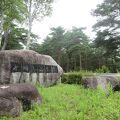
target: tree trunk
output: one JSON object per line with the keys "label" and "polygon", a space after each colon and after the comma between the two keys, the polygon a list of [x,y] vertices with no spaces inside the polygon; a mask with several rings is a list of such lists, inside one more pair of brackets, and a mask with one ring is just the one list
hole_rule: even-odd
{"label": "tree trunk", "polygon": [[85,68],[87,71],[87,52],[85,52]]}
{"label": "tree trunk", "polygon": [[60,66],[61,64],[61,51],[62,50],[58,49],[57,56],[57,62]]}
{"label": "tree trunk", "polygon": [[66,70],[68,73],[69,69],[69,58],[67,58],[67,68]]}
{"label": "tree trunk", "polygon": [[3,28],[4,21],[3,17],[3,13],[2,12],[1,18],[0,31],[0,49],[1,47],[2,38]]}
{"label": "tree trunk", "polygon": [[98,58],[98,60],[99,70],[101,67],[101,58]]}
{"label": "tree trunk", "polygon": [[32,5],[32,0],[29,0],[29,9],[28,12],[29,16],[28,20],[29,18],[28,23],[28,28],[27,41],[26,49],[29,49],[30,45],[30,41],[31,43],[30,38],[32,27],[32,17],[31,13],[32,15],[31,11],[32,7],[31,9]]}
{"label": "tree trunk", "polygon": [[8,42],[8,31],[5,31],[4,34],[4,38],[3,45],[1,49],[1,50],[5,50]]}
{"label": "tree trunk", "polygon": [[76,58],[74,58],[74,70],[76,70]]}
{"label": "tree trunk", "polygon": [[81,71],[82,69],[82,64],[81,53],[80,54],[79,58],[80,62],[80,67],[79,65]]}

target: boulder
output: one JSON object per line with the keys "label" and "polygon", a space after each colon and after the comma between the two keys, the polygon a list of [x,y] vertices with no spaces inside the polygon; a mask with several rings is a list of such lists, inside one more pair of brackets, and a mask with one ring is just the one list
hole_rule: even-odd
{"label": "boulder", "polygon": [[108,88],[109,83],[114,91],[119,91],[120,89],[120,81],[114,76],[110,76],[106,75],[108,76],[97,76],[83,77],[81,81],[82,81],[82,83],[85,87],[92,88],[94,89],[98,87],[98,86],[104,90],[107,90]]}
{"label": "boulder", "polygon": [[22,107],[20,102],[17,98],[13,97],[7,97],[3,98],[5,97],[0,97],[0,116],[10,116],[15,117],[19,116],[21,111],[22,111]]}
{"label": "boulder", "polygon": [[32,84],[26,83],[20,83],[22,84],[17,84],[1,85],[0,88],[0,99],[3,98],[16,98],[22,103],[23,109],[24,110],[29,110],[31,108],[31,104],[34,102],[36,102],[40,104],[42,101],[42,99],[38,91]]}
{"label": "boulder", "polygon": [[0,84],[20,83],[35,83],[37,82],[41,84],[41,85],[48,86],[55,84],[59,81],[61,76],[63,73],[63,71],[61,67],[57,64],[53,58],[47,55],[38,54],[38,53],[31,50],[2,50],[4,51],[0,51]]}
{"label": "boulder", "polygon": [[98,84],[97,79],[95,76],[92,76],[88,77],[82,77],[81,81],[85,88],[95,88],[93,89],[97,88]]}

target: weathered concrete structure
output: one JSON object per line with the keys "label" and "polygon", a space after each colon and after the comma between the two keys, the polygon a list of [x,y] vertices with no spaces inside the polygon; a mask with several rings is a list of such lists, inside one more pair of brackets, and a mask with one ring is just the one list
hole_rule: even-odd
{"label": "weathered concrete structure", "polygon": [[55,62],[53,58],[47,55],[43,55],[39,54],[38,53],[31,50],[3,50],[5,51],[0,51],[0,84],[20,83],[31,82],[35,83],[38,82],[42,85],[47,86],[49,86],[57,83],[59,80],[63,72],[62,68]]}

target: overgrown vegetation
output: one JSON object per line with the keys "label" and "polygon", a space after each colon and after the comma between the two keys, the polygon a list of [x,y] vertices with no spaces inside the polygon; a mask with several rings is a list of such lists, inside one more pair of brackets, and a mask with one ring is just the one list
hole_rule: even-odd
{"label": "overgrown vegetation", "polygon": [[[109,96],[105,96],[107,95],[102,91],[98,89],[96,90],[88,89],[84,89],[82,86],[78,85],[72,85],[62,84],[52,87],[46,88],[42,87],[38,87],[38,89],[43,98],[43,103],[40,105],[34,105],[32,109],[33,110],[31,110],[27,112],[23,112],[20,117],[20,120],[120,120],[120,93],[118,92],[113,93],[112,91],[111,91]],[[8,119],[3,119],[6,120]]]}

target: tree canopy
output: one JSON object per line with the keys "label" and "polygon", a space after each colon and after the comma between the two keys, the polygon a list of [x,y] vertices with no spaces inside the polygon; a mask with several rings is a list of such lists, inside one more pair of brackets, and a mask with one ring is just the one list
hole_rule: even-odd
{"label": "tree canopy", "polygon": [[27,6],[28,16],[27,21],[28,29],[27,40],[26,49],[29,49],[31,40],[30,35],[31,37],[32,25],[34,20],[38,20],[41,21],[45,16],[49,16],[50,15],[52,11],[52,7],[51,2],[52,4],[53,0],[25,0],[26,6]]}
{"label": "tree canopy", "polygon": [[[31,43],[33,43],[33,33],[31,33],[32,27],[32,22],[35,20],[41,20],[46,16],[50,15],[52,10],[52,5],[53,0],[20,0],[19,1],[13,0],[1,0],[0,9],[0,48],[3,50],[7,48],[7,44],[12,42],[7,40],[10,40],[10,34],[12,34],[14,29],[17,32],[15,29],[19,29],[17,28],[23,29],[23,35],[25,31],[27,32],[27,36],[25,42],[26,40],[26,48],[27,48],[31,47]],[[26,23],[28,23],[25,25],[28,25],[28,29],[27,30],[25,26],[21,27],[21,26]],[[15,42],[19,44],[19,39],[18,42],[16,40]],[[21,34],[18,35],[22,35],[22,32]],[[21,39],[20,43],[22,41]]]}
{"label": "tree canopy", "polygon": [[[100,3],[94,11],[93,9],[93,15],[97,17],[98,19],[97,23],[93,26],[94,30],[97,32],[95,42],[98,47],[102,47],[101,46],[105,48],[106,50],[106,54],[104,54],[110,57],[108,58],[111,58],[114,63],[116,63],[118,58],[120,56],[119,52],[120,54],[120,32],[119,34],[120,26],[120,0],[104,0],[104,1],[101,5]],[[116,62],[114,62],[115,60]]]}
{"label": "tree canopy", "polygon": [[85,33],[85,28],[79,27],[72,27],[69,31],[60,26],[51,28],[49,33],[41,44],[38,43],[38,39],[41,38],[30,31],[32,31],[32,26],[34,21],[41,21],[46,16],[51,15],[52,11],[52,4],[55,0],[18,0],[20,1],[12,0],[1,0],[0,9],[0,50],[8,49],[6,50],[15,49],[31,49],[36,51],[42,54],[46,54],[52,56],[57,62],[59,64],[63,67],[64,71],[81,70],[91,70],[95,71],[97,69],[99,70],[103,66],[108,67],[111,72],[116,72],[120,70],[120,35],[119,31],[120,27],[120,0],[104,0],[103,3],[97,5],[96,9],[92,11],[92,15],[97,18],[97,22],[94,24],[93,29],[96,33],[96,38],[92,40]]}

